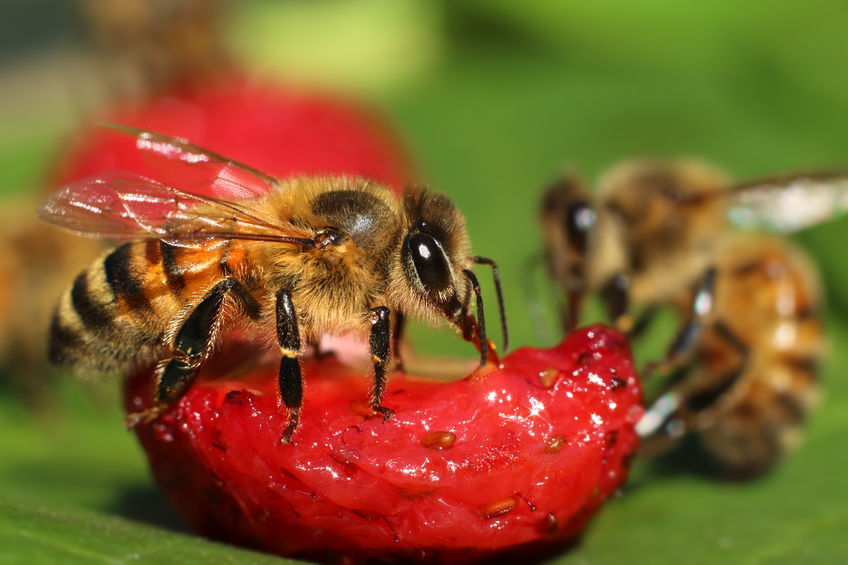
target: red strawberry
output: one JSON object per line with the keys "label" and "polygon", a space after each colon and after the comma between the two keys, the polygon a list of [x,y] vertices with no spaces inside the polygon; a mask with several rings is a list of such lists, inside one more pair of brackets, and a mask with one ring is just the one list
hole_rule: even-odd
{"label": "red strawberry", "polygon": [[[227,75],[213,81],[187,85],[136,103],[128,103],[104,113],[97,121],[132,126],[189,139],[196,144],[279,177],[307,174],[335,173],[356,175],[377,179],[400,189],[410,180],[412,167],[397,138],[379,118],[360,106],[332,97],[286,87],[246,81],[240,77]],[[57,186],[84,177],[113,170],[129,170],[164,181],[159,168],[152,168],[135,146],[134,140],[128,136],[95,126],[78,134],[65,154],[55,176]],[[203,184],[196,184],[192,189],[203,191]]]}
{"label": "red strawberry", "polygon": [[[306,387],[303,416],[292,446],[277,443],[287,417],[278,407],[275,365],[228,377],[205,370],[186,396],[155,422],[136,429],[156,479],[183,516],[203,534],[288,555],[315,556],[326,550],[352,556],[386,556],[455,562],[476,559],[505,548],[561,542],[577,534],[601,504],[626,479],[628,463],[638,444],[634,425],[641,415],[641,391],[624,337],[609,328],[596,326],[579,331],[551,350],[523,348],[507,356],[498,370],[491,366],[457,382],[422,381],[396,373],[391,379],[384,403],[396,411],[390,420],[367,416],[368,371],[349,369],[331,357],[305,362]],[[149,375],[138,375],[128,383],[127,410],[136,411],[149,405]],[[239,357],[224,351],[217,358]]]}

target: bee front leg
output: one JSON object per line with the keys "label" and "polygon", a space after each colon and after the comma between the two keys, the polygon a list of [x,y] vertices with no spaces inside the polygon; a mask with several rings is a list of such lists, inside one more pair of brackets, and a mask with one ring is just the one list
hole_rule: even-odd
{"label": "bee front leg", "polygon": [[292,436],[298,425],[303,401],[303,381],[299,358],[300,342],[297,318],[290,291],[281,288],[276,295],[276,325],[278,342],[282,355],[279,373],[279,387],[282,400],[289,412],[289,421],[280,439],[280,445],[292,443]]}
{"label": "bee front leg", "polygon": [[[634,324],[630,311],[630,280],[628,276],[622,273],[618,273],[610,278],[600,291],[600,294],[607,311],[608,318],[612,323],[615,328],[624,333],[628,334],[632,331]],[[569,293],[569,299],[582,301],[582,296]],[[572,304],[572,308],[576,307]]]}
{"label": "bee front leg", "polygon": [[128,415],[124,422],[129,427],[152,421],[184,395],[193,381],[199,368],[209,355],[223,324],[223,308],[226,296],[231,295],[236,299],[242,313],[254,318],[259,316],[260,308],[258,302],[240,282],[233,278],[227,278],[215,285],[185,319],[174,337],[171,348],[177,354],[172,357],[161,361],[156,371],[154,395],[154,406],[146,410]]}
{"label": "bee front leg", "polygon": [[392,330],[392,355],[395,360],[395,368],[399,371],[403,372],[405,369],[402,356],[401,347],[401,343],[405,332],[406,322],[405,316],[399,312],[395,312],[395,321]]}
{"label": "bee front leg", "polygon": [[371,314],[370,321],[372,325],[369,340],[370,350],[374,366],[375,386],[372,401],[372,410],[387,419],[395,412],[381,405],[385,391],[387,380],[386,370],[391,357],[390,346],[391,341],[390,324],[391,313],[387,307],[382,306],[370,309]]}

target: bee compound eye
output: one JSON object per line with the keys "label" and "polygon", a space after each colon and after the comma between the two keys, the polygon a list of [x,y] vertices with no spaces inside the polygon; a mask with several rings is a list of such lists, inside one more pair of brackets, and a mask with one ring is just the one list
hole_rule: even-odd
{"label": "bee compound eye", "polygon": [[566,218],[566,232],[573,246],[582,252],[586,250],[588,232],[594,227],[596,220],[594,208],[588,202],[579,202],[570,206],[567,211]]}
{"label": "bee compound eye", "polygon": [[427,292],[437,293],[446,289],[451,285],[451,273],[448,261],[443,250],[434,237],[425,233],[414,233],[407,237],[406,245],[418,277]]}

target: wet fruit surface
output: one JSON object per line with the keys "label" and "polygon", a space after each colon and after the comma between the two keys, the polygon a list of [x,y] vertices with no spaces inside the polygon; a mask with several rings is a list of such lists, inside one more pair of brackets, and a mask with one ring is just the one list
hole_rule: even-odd
{"label": "wet fruit surface", "polygon": [[[155,422],[136,428],[156,479],[185,518],[202,533],[288,555],[323,556],[326,549],[341,555],[381,556],[452,561],[469,560],[523,544],[559,543],[577,534],[605,498],[623,483],[637,440],[633,427],[641,415],[641,391],[623,336],[596,325],[573,334],[557,347],[545,350],[522,348],[505,357],[499,370],[491,366],[455,383],[425,381],[394,373],[384,403],[396,412],[390,420],[369,416],[362,409],[371,385],[367,370],[346,368],[332,356],[304,362],[306,381],[303,416],[292,445],[278,445],[286,420],[285,411],[278,408],[275,364],[234,377],[202,374],[185,397]],[[149,375],[141,374],[127,382],[127,409],[135,411],[149,403]]]}

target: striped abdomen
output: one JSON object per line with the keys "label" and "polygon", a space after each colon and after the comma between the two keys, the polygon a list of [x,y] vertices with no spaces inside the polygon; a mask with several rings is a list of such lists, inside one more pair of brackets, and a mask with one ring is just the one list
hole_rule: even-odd
{"label": "striped abdomen", "polygon": [[221,252],[175,247],[158,240],[124,244],[93,263],[77,277],[61,298],[50,327],[48,352],[50,361],[55,364],[102,372],[122,371],[129,368],[143,355],[154,351],[172,322],[186,307],[189,302],[199,299],[222,275]]}
{"label": "striped abdomen", "polygon": [[716,310],[723,323],[749,351],[745,360],[714,328],[705,335],[702,347],[702,363],[709,380],[721,379],[723,375],[733,375],[732,386],[716,404],[716,412],[702,415],[710,421],[701,435],[706,447],[716,455],[727,470],[737,474],[757,474],[767,469],[785,452],[798,445],[801,435],[801,427],[809,412],[816,406],[819,395],[817,369],[823,353],[823,331],[820,314],[818,281],[813,268],[801,252],[780,239],[765,237],[745,237],[727,247],[719,258],[719,274],[716,291]]}

